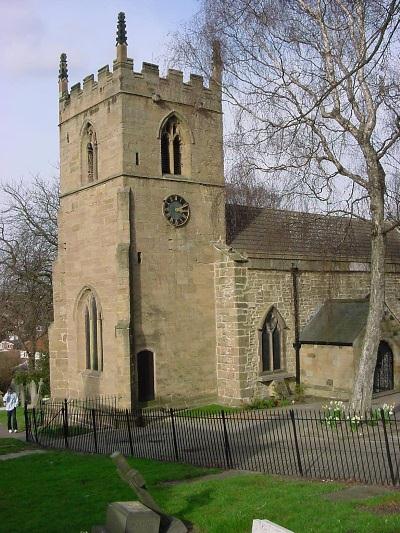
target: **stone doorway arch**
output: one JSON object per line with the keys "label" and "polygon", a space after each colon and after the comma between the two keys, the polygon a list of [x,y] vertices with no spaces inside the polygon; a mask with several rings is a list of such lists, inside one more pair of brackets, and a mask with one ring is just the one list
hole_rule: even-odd
{"label": "stone doorway arch", "polygon": [[393,352],[387,341],[381,341],[378,348],[377,361],[374,374],[373,391],[375,393],[393,390],[394,386],[394,375]]}

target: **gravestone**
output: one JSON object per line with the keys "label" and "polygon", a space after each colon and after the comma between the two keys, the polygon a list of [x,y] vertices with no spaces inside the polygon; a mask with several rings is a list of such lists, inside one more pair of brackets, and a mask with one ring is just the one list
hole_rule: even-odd
{"label": "gravestone", "polygon": [[109,504],[107,512],[107,522],[105,526],[94,526],[91,533],[187,533],[188,529],[182,521],[165,513],[162,510],[147,490],[144,479],[138,471],[130,467],[124,456],[119,452],[114,452],[111,457],[121,478],[132,488],[140,501],[126,502],[116,502]]}
{"label": "gravestone", "polygon": [[32,379],[29,385],[30,393],[31,405],[32,407],[36,407],[37,403],[37,386],[35,381],[33,380]]}
{"label": "gravestone", "polygon": [[257,519],[253,520],[252,533],[293,533],[293,532],[277,524],[265,519]]}

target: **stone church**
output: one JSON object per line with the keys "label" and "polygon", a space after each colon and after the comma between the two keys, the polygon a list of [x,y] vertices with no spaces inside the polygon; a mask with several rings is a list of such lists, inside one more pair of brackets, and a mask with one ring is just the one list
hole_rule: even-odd
{"label": "stone church", "polygon": [[[207,87],[197,74],[184,81],[182,72],[170,69],[164,78],[155,64],[144,63],[138,73],[127,55],[125,16],[120,12],[118,19],[116,55],[111,71],[108,65],[69,88],[66,54],[61,55],[59,77],[59,120],[61,179],[58,257],[54,265],[54,322],[50,330],[51,382],[52,396],[77,398],[116,394],[123,405],[196,404],[214,401],[236,405],[269,396],[277,383],[302,382],[309,392],[328,397],[347,397],[351,390],[368,312],[370,244],[368,223],[338,217],[225,204],[222,132],[221,80],[222,65],[217,44],[213,56],[213,75]],[[387,261],[386,306],[374,383],[375,392],[393,389],[400,384],[400,237],[394,233],[388,241]]]}

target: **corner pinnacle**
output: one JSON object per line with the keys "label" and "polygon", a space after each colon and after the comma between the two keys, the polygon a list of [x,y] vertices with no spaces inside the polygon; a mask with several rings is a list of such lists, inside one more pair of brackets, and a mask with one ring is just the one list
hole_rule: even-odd
{"label": "corner pinnacle", "polygon": [[126,30],[125,13],[121,11],[118,15],[117,31],[116,44],[117,45],[127,45],[127,35]]}
{"label": "corner pinnacle", "polygon": [[63,52],[60,57],[59,72],[59,77],[58,75],[59,80],[68,80],[68,76],[67,59],[67,55]]}

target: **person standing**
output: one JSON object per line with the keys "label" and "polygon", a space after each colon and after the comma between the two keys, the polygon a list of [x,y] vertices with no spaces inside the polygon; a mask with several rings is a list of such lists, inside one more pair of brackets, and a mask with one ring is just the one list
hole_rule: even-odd
{"label": "person standing", "polygon": [[10,434],[12,431],[17,432],[17,426],[16,409],[18,405],[18,395],[14,390],[11,385],[7,391],[3,398],[3,402],[5,406],[7,412],[8,430]]}

